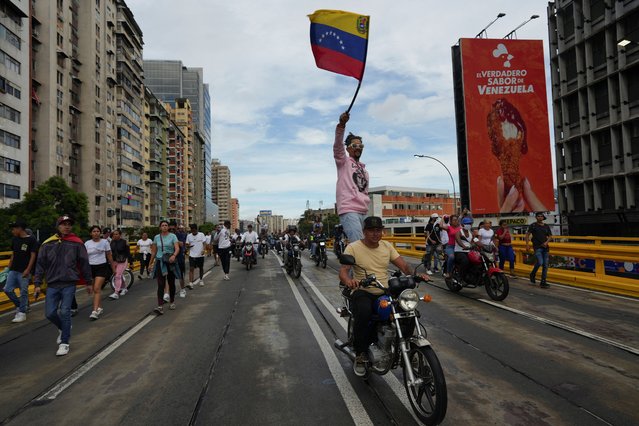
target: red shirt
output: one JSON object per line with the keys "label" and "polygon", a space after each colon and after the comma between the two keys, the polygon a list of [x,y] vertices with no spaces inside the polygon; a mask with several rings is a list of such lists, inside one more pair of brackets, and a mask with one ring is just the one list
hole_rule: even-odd
{"label": "red shirt", "polygon": [[500,227],[497,231],[496,233],[499,238],[499,240],[501,244],[511,244],[511,235],[508,229],[502,228]]}
{"label": "red shirt", "polygon": [[455,246],[455,237],[461,228],[461,225],[457,227],[454,227],[450,224],[446,230],[446,231],[449,237],[449,241],[448,241],[447,245],[451,246]]}

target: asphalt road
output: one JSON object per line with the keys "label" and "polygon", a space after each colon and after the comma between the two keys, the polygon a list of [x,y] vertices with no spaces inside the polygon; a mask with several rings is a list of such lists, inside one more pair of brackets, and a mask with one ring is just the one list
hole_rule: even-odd
{"label": "asphalt road", "polygon": [[[400,369],[365,381],[354,376],[349,358],[332,348],[335,338],[345,339],[345,323],[333,310],[342,303],[337,286],[337,263],[330,253],[328,269],[319,268],[305,259],[301,278],[292,280],[285,273],[273,252],[249,272],[232,259],[231,280],[223,282],[220,267],[211,268],[204,285],[188,292],[186,299],[177,299],[177,309],[156,318],[151,312],[155,305],[155,282],[138,279],[130,292],[118,301],[104,300],[105,314],[96,322],[89,321],[89,301],[83,290],[77,294],[81,312],[74,318],[70,355],[55,357],[57,330],[43,318],[43,305],[35,304],[26,323],[11,324],[11,314],[0,315],[0,370],[4,383],[0,407],[0,424],[57,425],[190,425],[289,425],[416,424],[406,398]],[[511,279],[511,293],[504,302],[491,303],[483,289],[463,290],[461,294],[450,293],[439,276],[431,284],[420,287],[419,292],[432,294],[433,302],[419,306],[428,336],[442,364],[448,387],[448,412],[443,425],[639,425],[639,301],[554,285],[545,291],[520,279]]]}

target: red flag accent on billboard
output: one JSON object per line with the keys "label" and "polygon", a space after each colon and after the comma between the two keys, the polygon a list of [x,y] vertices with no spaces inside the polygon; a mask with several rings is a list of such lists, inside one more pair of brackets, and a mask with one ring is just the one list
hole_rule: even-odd
{"label": "red flag accent on billboard", "polygon": [[483,214],[554,210],[553,172],[551,161],[545,73],[542,40],[460,39],[461,51],[468,166],[470,204],[474,213]]}

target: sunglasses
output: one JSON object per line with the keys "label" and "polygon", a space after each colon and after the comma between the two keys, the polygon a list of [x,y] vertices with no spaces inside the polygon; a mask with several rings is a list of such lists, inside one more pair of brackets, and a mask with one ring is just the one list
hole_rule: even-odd
{"label": "sunglasses", "polygon": [[351,148],[359,148],[363,149],[364,148],[364,144],[362,143],[353,143],[348,146]]}

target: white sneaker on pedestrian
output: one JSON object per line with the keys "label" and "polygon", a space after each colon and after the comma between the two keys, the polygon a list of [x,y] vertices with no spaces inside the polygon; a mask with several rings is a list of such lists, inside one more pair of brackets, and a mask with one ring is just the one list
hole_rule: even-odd
{"label": "white sneaker on pedestrian", "polygon": [[176,308],[176,307],[175,303],[171,303],[169,307],[170,310],[175,310]]}
{"label": "white sneaker on pedestrian", "polygon": [[200,287],[203,287],[204,285],[204,281],[201,279],[199,279],[198,282]]}
{"label": "white sneaker on pedestrian", "polygon": [[169,302],[170,301],[170,297],[168,293],[165,293],[163,297],[163,299],[165,302]]}
{"label": "white sneaker on pedestrian", "polygon": [[186,291],[185,289],[181,289],[179,292],[179,297],[181,298],[185,298],[186,296]]}
{"label": "white sneaker on pedestrian", "polygon": [[26,313],[18,312],[17,312],[13,320],[12,319],[12,323],[18,323],[26,321]]}
{"label": "white sneaker on pedestrian", "polygon": [[110,299],[115,300],[119,299],[119,295],[115,292],[109,296]]}
{"label": "white sneaker on pedestrian", "polygon": [[189,288],[189,289],[193,289],[194,287],[193,283],[191,282],[190,282],[185,286]]}
{"label": "white sneaker on pedestrian", "polygon": [[126,295],[128,291],[126,288],[125,288],[121,289],[121,290],[119,295],[122,296]]}
{"label": "white sneaker on pedestrian", "polygon": [[229,276],[227,275],[229,274],[225,274],[223,278],[225,280],[230,280]]}
{"label": "white sneaker on pedestrian", "polygon": [[95,310],[93,311],[91,312],[93,313],[91,313],[89,318],[92,320],[97,320],[99,317],[99,315],[97,311]]}
{"label": "white sneaker on pedestrian", "polygon": [[59,346],[59,347],[56,353],[56,356],[63,356],[68,354],[69,350],[69,344],[64,344],[60,343]]}
{"label": "white sneaker on pedestrian", "polygon": [[433,272],[431,270],[427,270],[426,273],[429,275],[433,275]]}
{"label": "white sneaker on pedestrian", "polygon": [[100,315],[101,317],[101,315],[103,312],[104,311],[103,308],[99,307],[96,311],[99,317]]}
{"label": "white sneaker on pedestrian", "polygon": [[58,331],[58,336],[56,340],[56,342],[59,346],[61,343],[61,337],[62,331],[60,328]]}

